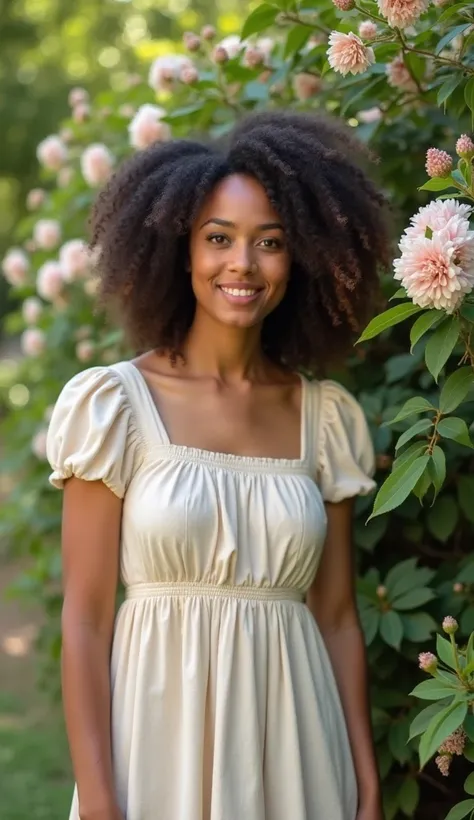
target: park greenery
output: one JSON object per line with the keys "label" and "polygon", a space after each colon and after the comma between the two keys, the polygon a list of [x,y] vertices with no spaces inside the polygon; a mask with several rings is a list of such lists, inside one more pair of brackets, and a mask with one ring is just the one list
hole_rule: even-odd
{"label": "park greenery", "polygon": [[[32,570],[18,581],[17,589],[41,601],[47,616],[40,644],[54,668],[60,653],[60,495],[48,487],[45,437],[52,406],[63,384],[83,367],[110,363],[132,355],[123,337],[95,305],[94,262],[86,247],[88,213],[93,199],[119,161],[156,140],[205,135],[219,139],[249,110],[288,108],[298,111],[323,111],[342,117],[379,159],[374,174],[392,204],[395,261],[393,275],[382,278],[383,306],[362,334],[344,366],[324,373],[344,383],[363,404],[375,444],[379,490],[375,498],[359,498],[356,505],[357,591],[370,665],[374,727],[387,820],[410,817],[458,820],[474,816],[474,583],[474,471],[472,432],[474,389],[474,235],[469,223],[474,193],[472,173],[474,100],[474,7],[471,3],[418,0],[322,0],[313,7],[289,0],[275,0],[255,7],[238,33],[223,37],[208,23],[184,34],[183,41],[125,73],[120,83],[104,82],[99,90],[79,87],[69,92],[69,113],[36,148],[40,169],[27,198],[28,214],[15,226],[14,243],[3,259],[4,276],[19,307],[7,317],[7,332],[21,335],[24,358],[7,388],[2,435],[8,449],[3,468],[17,477],[0,525],[13,553],[33,556]],[[450,640],[436,633],[440,624]]]}

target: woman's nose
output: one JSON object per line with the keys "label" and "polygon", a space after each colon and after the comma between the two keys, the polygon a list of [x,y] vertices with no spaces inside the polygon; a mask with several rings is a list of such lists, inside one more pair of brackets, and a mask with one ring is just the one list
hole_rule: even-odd
{"label": "woman's nose", "polygon": [[252,273],[254,269],[254,256],[252,247],[247,243],[241,242],[243,243],[236,243],[232,250],[232,255],[229,261],[229,270],[239,273]]}

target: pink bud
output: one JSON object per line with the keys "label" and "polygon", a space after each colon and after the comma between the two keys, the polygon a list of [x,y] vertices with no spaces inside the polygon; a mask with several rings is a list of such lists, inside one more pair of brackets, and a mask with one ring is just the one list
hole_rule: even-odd
{"label": "pink bud", "polygon": [[45,200],[45,190],[37,188],[32,190],[28,193],[27,200],[27,208],[30,210],[35,210],[39,208],[43,204]]}
{"label": "pink bud", "polygon": [[453,592],[456,592],[454,593],[459,594],[463,592],[464,590],[464,586],[462,583],[458,582],[457,582],[453,584]]}
{"label": "pink bud", "polygon": [[89,118],[90,114],[90,106],[86,103],[80,103],[73,107],[72,116],[74,121],[78,123],[83,123]]}
{"label": "pink bud", "polygon": [[191,52],[195,52],[199,50],[201,46],[201,41],[199,36],[192,32],[185,32],[183,36],[183,43],[187,50]]}
{"label": "pink bud", "polygon": [[426,171],[428,176],[432,178],[437,177],[445,178],[449,176],[452,170],[453,163],[452,159],[448,153],[442,150],[435,148],[431,148],[427,150],[426,159]]}
{"label": "pink bud", "polygon": [[85,88],[80,87],[76,87],[71,90],[68,97],[68,102],[71,108],[73,108],[79,104],[88,103],[89,99],[89,95]]}
{"label": "pink bud", "polygon": [[202,28],[201,33],[201,37],[205,40],[209,41],[213,40],[216,36],[216,30],[213,26],[209,25],[206,25]]}
{"label": "pink bud", "polygon": [[442,623],[442,627],[445,632],[450,635],[455,633],[459,629],[458,623],[454,617],[450,616],[446,616]]}
{"label": "pink bud", "polygon": [[468,135],[464,134],[459,137],[456,143],[456,152],[461,158],[470,159],[474,156],[474,143]]}
{"label": "pink bud", "polygon": [[68,153],[65,145],[61,139],[58,136],[52,135],[42,141],[37,148],[37,156],[40,163],[49,170],[57,171],[64,163],[67,159]]}
{"label": "pink bud", "polygon": [[63,274],[64,280],[68,282],[84,277],[89,272],[90,262],[87,245],[82,239],[73,239],[65,243],[61,248],[59,254],[59,259]]}
{"label": "pink bud", "polygon": [[35,357],[40,355],[45,350],[46,344],[46,338],[44,333],[40,330],[36,328],[29,328],[24,331],[21,337],[21,347],[23,352],[26,356]]}
{"label": "pink bud", "polygon": [[89,340],[84,340],[79,342],[76,346],[76,355],[79,361],[84,363],[90,361],[93,357],[95,351],[95,347],[93,343]]}
{"label": "pink bud", "polygon": [[373,21],[369,20],[364,20],[359,27],[359,35],[362,39],[367,40],[373,40],[377,35],[377,26]]}
{"label": "pink bud", "polygon": [[335,7],[344,12],[350,10],[355,7],[353,6],[355,5],[354,0],[332,0],[333,3]]}
{"label": "pink bud", "polygon": [[376,594],[378,598],[382,599],[386,597],[387,593],[387,588],[383,585],[379,585],[376,590]]}
{"label": "pink bud", "polygon": [[265,60],[265,55],[262,50],[255,46],[250,46],[246,48],[244,56],[244,64],[250,68],[255,68],[263,64]]}
{"label": "pink bud", "polygon": [[64,280],[63,271],[58,262],[50,260],[44,263],[38,271],[36,285],[38,294],[45,300],[53,302],[61,295],[64,287]]}
{"label": "pink bud", "polygon": [[5,278],[10,285],[17,287],[24,285],[26,282],[29,269],[29,261],[24,251],[19,248],[11,248],[7,253],[2,262],[2,267]]}
{"label": "pink bud", "polygon": [[428,673],[432,673],[437,670],[438,663],[438,659],[433,653],[429,652],[423,652],[418,655],[419,664],[419,668]]}
{"label": "pink bud", "polygon": [[197,69],[193,66],[191,67],[184,67],[181,71],[180,78],[183,83],[187,85],[192,85],[198,81],[199,75]]}
{"label": "pink bud", "polygon": [[47,434],[47,430],[41,428],[34,436],[31,443],[31,447],[34,454],[40,461],[45,461],[47,457],[46,450]]}
{"label": "pink bud", "polygon": [[293,90],[298,100],[302,101],[306,101],[310,99],[320,92],[322,87],[322,82],[319,76],[304,72],[296,74],[293,78]]}
{"label": "pink bud", "polygon": [[33,237],[39,248],[46,250],[51,250],[59,244],[61,237],[61,226],[57,220],[49,219],[41,219],[34,225]]}
{"label": "pink bud", "polygon": [[213,54],[213,58],[214,62],[218,64],[222,64],[226,63],[229,59],[229,54],[223,46],[217,46],[214,50]]}
{"label": "pink bud", "polygon": [[108,148],[104,144],[96,143],[87,147],[81,157],[81,168],[84,179],[91,187],[95,187],[104,184],[109,178],[112,172],[114,159]]}
{"label": "pink bud", "polygon": [[43,311],[43,304],[37,297],[29,297],[23,302],[22,309],[22,315],[26,324],[33,325],[38,321]]}

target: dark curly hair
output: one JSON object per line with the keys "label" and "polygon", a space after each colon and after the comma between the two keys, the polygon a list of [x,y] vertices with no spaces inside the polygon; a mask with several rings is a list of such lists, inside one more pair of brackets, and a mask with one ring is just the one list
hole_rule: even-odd
{"label": "dark curly hair", "polygon": [[153,145],[133,156],[118,169],[96,200],[91,219],[91,249],[97,253],[102,301],[116,306],[136,350],[156,349],[175,357],[179,355],[194,316],[195,300],[187,267],[189,231],[206,195],[219,181],[233,173],[247,173],[260,182],[284,224],[292,263],[287,291],[280,305],[264,320],[261,342],[270,359],[287,367],[313,369],[319,362],[346,350],[372,310],[378,289],[378,271],[389,266],[390,250],[386,202],[361,166],[364,149],[345,126],[326,117],[277,111],[250,115],[223,141],[210,144],[184,139]]}

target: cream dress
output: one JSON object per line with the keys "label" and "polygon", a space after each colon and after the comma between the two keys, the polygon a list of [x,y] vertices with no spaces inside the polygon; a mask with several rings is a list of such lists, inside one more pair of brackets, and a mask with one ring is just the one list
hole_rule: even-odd
{"label": "cream dress", "polygon": [[[89,368],[68,381],[56,404],[48,433],[48,455],[53,471],[49,481],[59,489],[70,475],[87,480],[102,480],[123,502],[121,573],[127,596],[116,617],[111,663],[113,759],[118,800],[126,820],[354,820],[357,809],[357,788],[345,721],[332,669],[320,632],[302,599],[317,571],[326,532],[325,500],[335,501],[372,491],[373,451],[362,410],[349,393],[332,381],[303,382],[300,459],[241,457],[171,444],[143,376],[130,361],[111,366]],[[69,820],[79,819],[76,792]]]}

